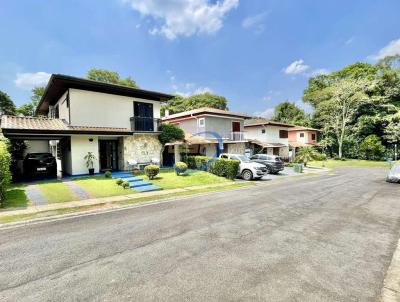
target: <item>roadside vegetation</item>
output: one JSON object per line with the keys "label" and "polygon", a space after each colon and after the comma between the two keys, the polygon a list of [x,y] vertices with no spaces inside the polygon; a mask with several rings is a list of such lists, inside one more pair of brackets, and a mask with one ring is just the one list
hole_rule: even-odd
{"label": "roadside vegetation", "polygon": [[355,167],[385,167],[389,168],[389,164],[385,161],[360,160],[354,159],[345,159],[341,160],[329,159],[330,160],[320,161],[312,161],[308,163],[308,166],[313,167],[325,167],[329,168],[342,167],[350,166]]}
{"label": "roadside vegetation", "polygon": [[153,196],[139,197],[140,195],[136,198],[132,198],[127,200],[111,202],[112,203],[101,203],[93,205],[74,207],[65,208],[28,214],[20,214],[4,216],[0,216],[0,224],[10,223],[12,222],[29,220],[42,218],[60,215],[76,213],[95,210],[106,209],[112,206],[126,206],[137,203],[145,202],[149,202],[172,198],[189,196],[204,193],[221,191],[223,190],[239,188],[254,185],[254,183],[248,182],[238,183],[228,182],[227,184],[216,187],[203,188],[199,189],[193,188],[189,188],[184,191],[171,194],[162,194]]}

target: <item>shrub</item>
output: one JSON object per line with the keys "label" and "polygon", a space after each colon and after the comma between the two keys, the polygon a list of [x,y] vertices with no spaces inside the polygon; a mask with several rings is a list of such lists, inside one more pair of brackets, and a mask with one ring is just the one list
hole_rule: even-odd
{"label": "shrub", "polygon": [[122,179],[117,179],[116,182],[117,185],[121,186],[124,182]]}
{"label": "shrub", "polygon": [[110,171],[106,171],[104,174],[105,178],[111,178],[112,177],[112,173]]}
{"label": "shrub", "polygon": [[128,189],[129,187],[129,182],[125,181],[123,181],[122,186],[124,189]]}
{"label": "shrub", "polygon": [[8,150],[8,146],[6,140],[1,140],[0,138],[0,202],[3,202],[5,198],[5,192],[11,181],[11,174],[10,170],[11,160],[11,156]]}
{"label": "shrub", "polygon": [[182,162],[177,162],[175,165],[175,170],[177,175],[179,175],[183,173],[187,170],[188,167],[186,163]]}
{"label": "shrub", "polygon": [[314,156],[314,160],[319,161],[323,161],[327,160],[327,157],[325,153],[315,152]]}
{"label": "shrub", "polygon": [[359,150],[360,148],[360,153],[364,159],[371,160],[378,160],[382,159],[386,149],[382,144],[381,140],[374,134],[367,136],[360,145]]}
{"label": "shrub", "polygon": [[208,164],[211,159],[210,157],[204,156],[196,156],[194,157],[196,169],[204,171],[208,170],[207,169]]}
{"label": "shrub", "polygon": [[160,167],[157,165],[148,165],[143,169],[145,170],[145,174],[147,175],[149,179],[154,179],[158,174],[160,170]]}
{"label": "shrub", "polygon": [[196,163],[195,156],[186,156],[181,160],[186,163],[189,169],[196,169],[197,167],[196,168]]}
{"label": "shrub", "polygon": [[217,158],[209,167],[208,171],[218,176],[225,177],[232,180],[236,178],[238,173],[240,164],[239,161],[227,159]]}

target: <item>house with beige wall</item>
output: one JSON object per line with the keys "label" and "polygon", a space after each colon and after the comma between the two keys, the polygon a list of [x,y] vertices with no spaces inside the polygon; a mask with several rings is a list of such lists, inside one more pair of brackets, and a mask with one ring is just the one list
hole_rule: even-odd
{"label": "house with beige wall", "polygon": [[283,158],[289,158],[289,130],[295,126],[263,119],[253,119],[251,120],[246,120],[244,126],[245,134],[245,138],[248,140],[252,150],[252,153],[263,153],[271,155],[277,155]]}
{"label": "house with beige wall", "polygon": [[174,96],[162,93],[84,79],[64,75],[54,74],[50,79],[36,110],[37,117],[27,117],[1,116],[1,129],[4,136],[13,139],[28,140],[29,152],[43,152],[47,148],[56,156],[58,164],[58,171],[63,175],[79,175],[88,173],[84,158],[89,152],[93,153],[96,159],[94,163],[95,172],[110,170],[127,170],[131,162],[141,163],[160,162],[161,145],[158,140],[160,121],[160,105]]}
{"label": "house with beige wall", "polygon": [[[246,140],[244,134],[244,123],[245,119],[250,118],[246,114],[212,108],[200,108],[192,110],[170,115],[167,110],[166,116],[162,119],[162,123],[167,123],[174,124],[184,130],[185,134],[185,142],[175,142],[168,145],[163,156],[165,165],[171,165],[180,159],[180,154],[183,153],[190,155],[203,155],[211,157],[217,157],[221,153],[236,153],[245,154]],[[184,145],[185,150],[181,149]]]}

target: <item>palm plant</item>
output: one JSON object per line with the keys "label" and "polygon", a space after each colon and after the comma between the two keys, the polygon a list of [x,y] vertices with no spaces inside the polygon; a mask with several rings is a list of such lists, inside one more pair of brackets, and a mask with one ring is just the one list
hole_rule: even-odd
{"label": "palm plant", "polygon": [[296,157],[296,161],[299,162],[304,163],[304,166],[307,166],[307,163],[313,160],[317,157],[317,153],[313,147],[311,146],[306,146],[304,147],[303,147],[297,152]]}
{"label": "palm plant", "polygon": [[96,159],[95,155],[91,152],[88,152],[84,159],[86,161],[86,165],[89,171],[89,174],[94,174],[94,162]]}

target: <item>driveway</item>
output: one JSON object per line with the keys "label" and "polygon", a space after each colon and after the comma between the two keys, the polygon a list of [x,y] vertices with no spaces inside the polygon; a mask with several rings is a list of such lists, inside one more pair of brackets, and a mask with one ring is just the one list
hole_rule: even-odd
{"label": "driveway", "polygon": [[40,224],[0,231],[0,301],[308,301],[374,301],[379,295],[384,277],[397,243],[400,227],[400,186],[383,182],[386,170],[378,168],[345,168],[335,173],[318,177],[289,178],[281,182],[260,182],[259,186],[215,193],[200,197],[193,197],[145,207]]}

